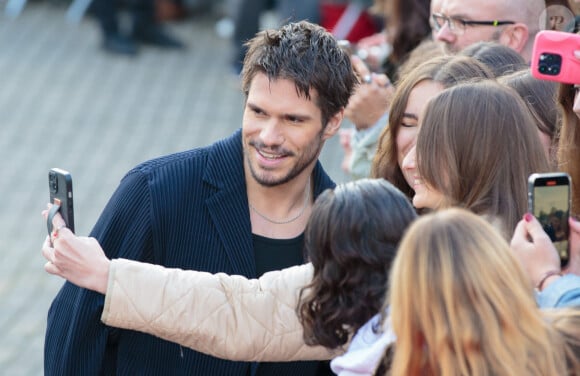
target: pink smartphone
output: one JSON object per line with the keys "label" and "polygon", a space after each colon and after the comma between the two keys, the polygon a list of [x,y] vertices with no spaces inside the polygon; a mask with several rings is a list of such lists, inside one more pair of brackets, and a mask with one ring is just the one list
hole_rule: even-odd
{"label": "pink smartphone", "polygon": [[569,84],[580,84],[580,60],[574,56],[574,50],[580,50],[580,35],[566,32],[547,30],[543,30],[536,35],[533,48],[531,63],[531,72],[533,76],[539,79],[554,81]]}

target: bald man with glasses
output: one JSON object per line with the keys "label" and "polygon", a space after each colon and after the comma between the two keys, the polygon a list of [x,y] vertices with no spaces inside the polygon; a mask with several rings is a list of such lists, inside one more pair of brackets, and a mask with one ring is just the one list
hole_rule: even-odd
{"label": "bald man with glasses", "polygon": [[435,39],[444,43],[447,51],[451,53],[455,53],[472,44],[481,41],[494,41],[512,48],[523,56],[526,61],[530,60],[535,35],[540,29],[540,22],[541,14],[545,7],[545,0],[441,0],[440,11],[432,13],[431,18]]}

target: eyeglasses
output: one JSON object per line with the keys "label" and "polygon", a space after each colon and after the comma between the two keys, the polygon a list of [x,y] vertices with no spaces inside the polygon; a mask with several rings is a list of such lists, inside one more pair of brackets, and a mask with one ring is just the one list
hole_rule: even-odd
{"label": "eyeglasses", "polygon": [[433,27],[438,33],[444,26],[446,22],[449,28],[454,34],[459,35],[465,34],[464,33],[467,25],[472,25],[493,26],[495,27],[503,25],[514,24],[516,23],[513,21],[501,21],[497,20],[487,21],[478,21],[466,20],[459,18],[453,17],[449,17],[442,14],[433,13],[432,15]]}

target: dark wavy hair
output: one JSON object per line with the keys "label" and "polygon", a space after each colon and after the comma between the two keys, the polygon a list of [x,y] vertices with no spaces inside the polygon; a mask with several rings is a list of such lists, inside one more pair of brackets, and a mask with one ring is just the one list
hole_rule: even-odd
{"label": "dark wavy hair", "polygon": [[247,50],[241,75],[243,92],[247,97],[253,79],[257,73],[265,73],[271,81],[279,78],[292,80],[295,84],[296,92],[308,99],[311,99],[311,90],[315,91],[317,95],[313,97],[322,114],[322,124],[326,125],[329,119],[346,106],[357,82],[349,57],[338,45],[334,36],[320,26],[305,21],[290,23],[278,29],[266,30],[260,32],[252,39],[246,43]]}
{"label": "dark wavy hair", "polygon": [[307,344],[336,348],[345,344],[358,329],[380,310],[384,301],[389,271],[399,243],[405,230],[417,215],[407,197],[390,183],[383,179],[362,179],[340,185],[333,190],[327,190],[320,195],[315,202],[309,222],[305,230],[305,249],[314,269],[313,282],[301,289],[297,311],[304,330],[304,339]]}

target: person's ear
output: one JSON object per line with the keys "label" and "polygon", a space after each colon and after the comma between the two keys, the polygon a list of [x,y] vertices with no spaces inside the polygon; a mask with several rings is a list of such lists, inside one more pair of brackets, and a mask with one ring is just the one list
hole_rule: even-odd
{"label": "person's ear", "polygon": [[326,140],[330,138],[336,134],[340,128],[340,126],[344,116],[344,108],[342,108],[342,109],[329,119],[329,120],[323,133],[323,140]]}
{"label": "person's ear", "polygon": [[529,32],[528,28],[525,24],[521,23],[517,23],[506,27],[500,36],[499,41],[500,43],[509,47],[521,54],[524,50],[527,44],[529,37]]}

